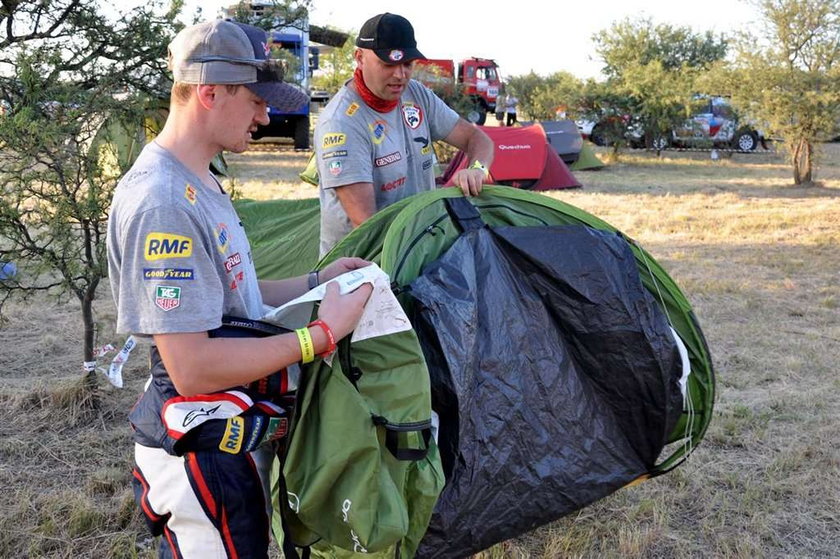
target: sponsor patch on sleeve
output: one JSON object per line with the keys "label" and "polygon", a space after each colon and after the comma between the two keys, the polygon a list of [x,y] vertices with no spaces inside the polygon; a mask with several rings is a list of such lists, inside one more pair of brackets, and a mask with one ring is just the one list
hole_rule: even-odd
{"label": "sponsor patch on sleeve", "polygon": [[226,272],[230,273],[233,268],[241,264],[241,256],[238,252],[231,255],[225,260],[224,265]]}
{"label": "sponsor patch on sleeve", "polygon": [[337,150],[331,152],[323,153],[321,157],[323,161],[324,160],[328,160],[333,158],[342,157],[346,157],[348,154],[347,150]]}
{"label": "sponsor patch on sleeve", "polygon": [[143,280],[194,280],[194,270],[187,268],[143,268]]}
{"label": "sponsor patch on sleeve", "polygon": [[339,176],[342,171],[342,164],[340,160],[336,160],[329,163],[329,171],[331,175],[335,176]]}
{"label": "sponsor patch on sleeve", "polygon": [[221,451],[233,454],[238,454],[242,447],[243,440],[245,433],[245,419],[240,416],[235,416],[227,419],[225,432],[220,442],[219,447]]}
{"label": "sponsor patch on sleeve", "polygon": [[326,149],[346,144],[346,134],[342,133],[329,133],[324,135],[322,142],[322,148]]}
{"label": "sponsor patch on sleeve", "polygon": [[187,258],[192,256],[193,241],[191,237],[161,232],[152,232],[147,234],[144,245],[144,256],[147,261],[152,261],[170,258]]}
{"label": "sponsor patch on sleeve", "polygon": [[180,306],[181,296],[181,287],[165,286],[162,285],[155,288],[155,305],[164,311],[170,311]]}
{"label": "sponsor patch on sleeve", "polygon": [[355,102],[352,102],[344,113],[348,116],[352,116],[356,113],[359,108],[359,104]]}

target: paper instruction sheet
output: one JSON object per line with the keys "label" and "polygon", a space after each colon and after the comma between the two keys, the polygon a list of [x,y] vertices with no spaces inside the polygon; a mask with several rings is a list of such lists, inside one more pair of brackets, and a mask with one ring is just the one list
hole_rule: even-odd
{"label": "paper instruction sheet", "polygon": [[390,278],[377,264],[372,265],[348,272],[320,285],[295,299],[266,313],[261,320],[290,329],[305,327],[311,319],[314,303],[323,299],[326,293],[326,284],[332,282],[338,282],[340,293],[347,294],[365,283],[372,283],[373,291],[365,306],[363,313],[350,341],[354,342],[412,329],[409,320],[390,288]]}

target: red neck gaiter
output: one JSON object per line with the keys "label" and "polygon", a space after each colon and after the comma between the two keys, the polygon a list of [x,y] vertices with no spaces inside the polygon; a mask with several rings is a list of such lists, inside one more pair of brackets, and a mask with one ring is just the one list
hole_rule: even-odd
{"label": "red neck gaiter", "polygon": [[368,88],[364,82],[360,68],[357,67],[354,73],[354,81],[357,91],[365,103],[374,110],[381,113],[386,113],[391,111],[397,106],[399,99],[391,101],[385,100],[377,96],[371,91]]}

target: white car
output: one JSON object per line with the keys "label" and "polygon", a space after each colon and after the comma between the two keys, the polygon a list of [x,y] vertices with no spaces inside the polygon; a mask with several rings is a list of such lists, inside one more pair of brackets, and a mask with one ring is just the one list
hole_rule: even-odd
{"label": "white car", "polygon": [[[766,149],[765,136],[758,130],[749,126],[740,126],[732,109],[724,97],[705,97],[706,103],[690,118],[669,133],[651,140],[652,146],[664,149],[670,146],[704,148],[718,148],[729,147],[741,151],[755,151],[760,144]],[[603,124],[580,118],[576,123],[582,136],[598,145],[606,145],[608,141],[601,129]],[[633,123],[628,127],[626,137],[631,147],[645,147],[645,135],[640,125]]]}
{"label": "white car", "polygon": [[760,144],[764,144],[764,135],[748,126],[739,126],[733,110],[724,97],[708,97],[703,107],[679,127],[673,130],[670,140],[672,144],[683,146],[714,147],[730,147],[742,151],[754,151]]}

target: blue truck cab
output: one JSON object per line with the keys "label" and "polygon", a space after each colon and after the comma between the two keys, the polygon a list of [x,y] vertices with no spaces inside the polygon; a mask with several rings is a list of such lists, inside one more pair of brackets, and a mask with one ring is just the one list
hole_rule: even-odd
{"label": "blue truck cab", "polygon": [[[289,27],[269,32],[272,42],[272,56],[287,61],[287,74],[285,81],[294,84],[310,96],[310,79],[313,71],[318,68],[318,48],[310,45],[308,30]],[[257,140],[262,137],[286,137],[294,139],[294,149],[307,151],[310,147],[310,104],[308,103],[297,110],[290,112],[283,112],[273,107],[269,107],[270,124],[260,127],[252,137]]]}

